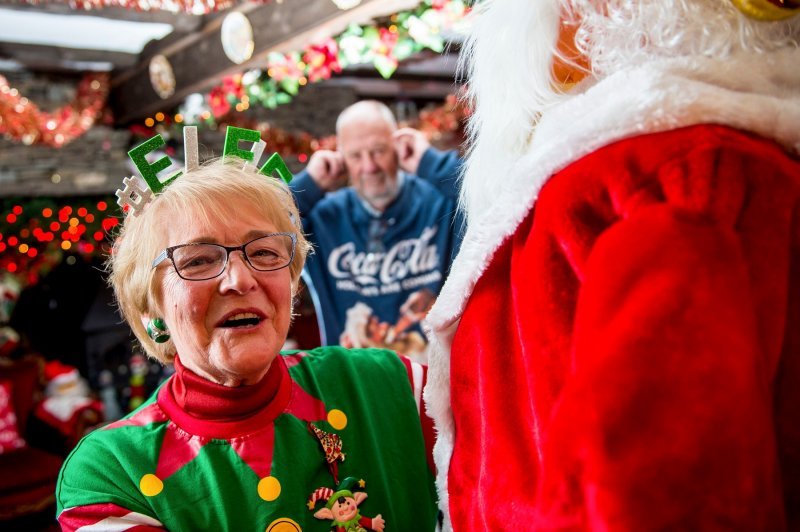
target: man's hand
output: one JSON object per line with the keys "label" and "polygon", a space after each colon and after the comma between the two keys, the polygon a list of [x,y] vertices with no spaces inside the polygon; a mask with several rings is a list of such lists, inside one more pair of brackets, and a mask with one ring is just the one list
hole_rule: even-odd
{"label": "man's hand", "polygon": [[324,191],[332,191],[346,185],[347,181],[344,162],[342,155],[338,152],[327,150],[318,150],[312,154],[308,164],[306,170],[317,185]]}
{"label": "man's hand", "polygon": [[424,133],[412,128],[401,128],[394,133],[395,149],[398,156],[398,166],[404,171],[411,174],[416,174],[420,161],[426,150],[430,147],[430,143]]}

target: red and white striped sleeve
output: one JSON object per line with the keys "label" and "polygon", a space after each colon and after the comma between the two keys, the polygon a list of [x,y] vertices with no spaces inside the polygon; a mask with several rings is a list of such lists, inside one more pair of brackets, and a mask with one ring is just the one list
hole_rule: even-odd
{"label": "red and white striped sleeve", "polygon": [[58,521],[63,531],[68,532],[74,531],[79,532],[101,531],[126,532],[137,532],[160,531],[167,530],[161,522],[149,516],[135,512],[111,503],[104,503],[65,508],[58,516]]}
{"label": "red and white striped sleeve", "polygon": [[427,381],[427,366],[413,361],[409,358],[402,355],[398,355],[405,366],[408,376],[420,418],[421,426],[426,448],[427,460],[431,471],[435,474],[436,469],[433,460],[433,446],[435,442],[435,435],[433,421],[426,413],[422,399],[422,393]]}

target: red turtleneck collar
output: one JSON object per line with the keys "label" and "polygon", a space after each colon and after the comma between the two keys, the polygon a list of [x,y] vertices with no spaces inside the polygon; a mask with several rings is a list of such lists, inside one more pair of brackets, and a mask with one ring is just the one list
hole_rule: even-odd
{"label": "red turtleneck collar", "polygon": [[265,428],[286,408],[291,394],[291,381],[283,357],[277,356],[263,379],[255,385],[232,387],[217,384],[199,376],[184,366],[177,355],[174,360],[175,373],[158,393],[158,403],[169,417],[181,428],[190,433],[205,437],[227,439],[241,436]]}

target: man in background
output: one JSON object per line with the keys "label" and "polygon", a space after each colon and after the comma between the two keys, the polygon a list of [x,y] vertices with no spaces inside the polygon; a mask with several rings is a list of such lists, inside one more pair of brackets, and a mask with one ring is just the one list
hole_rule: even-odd
{"label": "man in background", "polygon": [[306,169],[290,183],[303,218],[303,225],[316,249],[307,262],[304,278],[311,290],[318,317],[322,345],[340,344],[350,347],[389,347],[407,355],[424,359],[425,341],[418,324],[431,306],[443,283],[460,242],[461,221],[457,214],[457,177],[461,161],[455,151],[442,152],[432,147],[421,132],[408,128],[399,129],[389,108],[380,102],[368,100],[357,103],[345,109],[336,120],[337,151],[319,150],[313,154]]}

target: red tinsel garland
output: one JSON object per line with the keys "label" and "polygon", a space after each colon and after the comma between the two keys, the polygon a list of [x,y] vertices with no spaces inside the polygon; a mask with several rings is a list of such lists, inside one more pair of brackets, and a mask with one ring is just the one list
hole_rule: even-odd
{"label": "red tinsel garland", "polygon": [[0,133],[15,141],[21,141],[26,144],[43,144],[59,148],[80,136],[92,127],[103,111],[109,91],[109,75],[105,73],[90,73],[85,75],[78,85],[77,93],[73,102],[50,113],[42,111],[36,105],[20,94],[18,90],[9,86],[7,79],[0,75]]}
{"label": "red tinsel garland", "polygon": [[[182,12],[194,15],[201,15],[223,10],[240,3],[235,0],[70,0],[68,4],[72,9],[86,11],[111,7],[120,7],[136,11],[165,11],[175,13]],[[51,3],[56,4],[62,4],[67,3],[62,0],[23,0],[19,2],[34,5],[39,5]],[[272,0],[249,0],[253,3],[267,3]]]}

